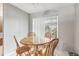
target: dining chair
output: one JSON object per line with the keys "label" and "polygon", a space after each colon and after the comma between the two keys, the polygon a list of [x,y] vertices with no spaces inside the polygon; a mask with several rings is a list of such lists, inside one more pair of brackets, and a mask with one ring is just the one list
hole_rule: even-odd
{"label": "dining chair", "polygon": [[14,37],[14,38],[17,48],[20,47],[18,42],[15,36]]}
{"label": "dining chair", "polygon": [[0,41],[0,46],[4,45],[3,44],[3,38],[1,36]]}
{"label": "dining chair", "polygon": [[20,56],[25,55],[23,56],[30,55],[29,51],[30,49],[31,48],[26,45],[20,47],[20,46],[14,34],[14,38],[17,48],[16,49],[16,53],[17,55],[15,56]]}
{"label": "dining chair", "polygon": [[47,32],[45,33],[45,37],[50,39],[51,41],[51,33]]}
{"label": "dining chair", "polygon": [[35,49],[33,53],[36,55],[34,56],[54,56],[54,51],[59,41],[59,39],[53,39],[49,42],[43,43],[42,44],[38,44],[34,45]]}
{"label": "dining chair", "polygon": [[0,56],[3,56],[4,54],[4,48],[3,41],[3,37],[0,37]]}
{"label": "dining chair", "polygon": [[52,41],[48,42],[43,45],[44,48],[43,49],[45,50],[43,54],[41,53],[43,56],[54,56],[54,51],[59,41],[59,39],[53,39]]}
{"label": "dining chair", "polygon": [[55,48],[56,48],[59,41],[59,39],[53,39],[52,41],[48,42],[47,46],[46,55],[49,56],[54,56],[54,54]]}
{"label": "dining chair", "polygon": [[29,32],[28,34],[28,38],[30,36],[31,37],[36,36],[36,33],[34,32]]}

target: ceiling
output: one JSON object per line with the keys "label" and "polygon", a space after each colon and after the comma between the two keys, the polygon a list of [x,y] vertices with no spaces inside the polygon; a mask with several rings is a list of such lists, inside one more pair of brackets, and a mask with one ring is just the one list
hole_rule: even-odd
{"label": "ceiling", "polygon": [[51,10],[56,10],[60,8],[66,7],[74,4],[72,3],[11,3],[12,5],[17,7],[22,10],[28,13],[34,13],[44,11],[49,10],[53,9]]}

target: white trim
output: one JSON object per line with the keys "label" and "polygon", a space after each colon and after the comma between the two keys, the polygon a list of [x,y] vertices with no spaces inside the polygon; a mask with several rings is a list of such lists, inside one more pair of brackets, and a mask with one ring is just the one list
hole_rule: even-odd
{"label": "white trim", "polygon": [[57,39],[58,37],[58,15],[57,17]]}

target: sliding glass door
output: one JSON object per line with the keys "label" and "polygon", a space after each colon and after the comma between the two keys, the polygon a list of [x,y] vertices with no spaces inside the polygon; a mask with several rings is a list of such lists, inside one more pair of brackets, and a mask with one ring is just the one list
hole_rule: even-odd
{"label": "sliding glass door", "polygon": [[34,39],[34,41],[38,41],[40,43],[44,42],[45,40],[44,41],[45,35],[45,33],[48,32],[51,34],[52,38],[57,38],[58,36],[58,16],[53,16],[51,17],[45,17],[33,18],[33,27],[32,31],[35,32],[38,39],[39,40],[35,39],[37,40]]}

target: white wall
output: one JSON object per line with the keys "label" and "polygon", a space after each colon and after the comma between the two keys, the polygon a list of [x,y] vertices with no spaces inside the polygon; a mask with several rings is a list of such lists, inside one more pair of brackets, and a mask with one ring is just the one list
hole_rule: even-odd
{"label": "white wall", "polygon": [[58,28],[59,32],[59,40],[60,40],[59,44],[59,48],[63,50],[69,51],[71,51],[69,52],[74,51],[74,5],[72,6],[70,6],[59,9],[59,14],[58,12],[59,16],[58,14],[59,18],[58,21],[59,19],[58,24],[59,30]]}
{"label": "white wall", "polygon": [[79,54],[79,4],[77,4],[76,7],[76,15],[75,22],[76,20],[75,31],[75,52]]}
{"label": "white wall", "polygon": [[13,36],[14,34],[19,42],[21,40],[19,39],[25,38],[23,37],[27,36],[28,30],[28,14],[21,10],[9,4],[4,4],[4,50],[5,48],[4,53],[5,55],[9,55],[14,49],[15,52],[16,46],[16,45],[13,39],[14,39]]}
{"label": "white wall", "polygon": [[73,51],[74,51],[73,47],[74,49],[74,28],[73,30],[74,26],[74,6],[72,5],[73,6],[69,6],[61,8],[58,9],[58,12],[54,11],[54,13],[51,9],[51,12],[48,12],[48,15],[47,15],[43,13],[42,12],[38,13],[31,14],[31,18],[33,18],[37,17],[35,18],[39,17],[50,16],[57,15],[58,13],[58,19],[59,17],[58,22],[58,27],[59,35],[58,33],[59,38],[59,42],[58,49],[60,50]]}

